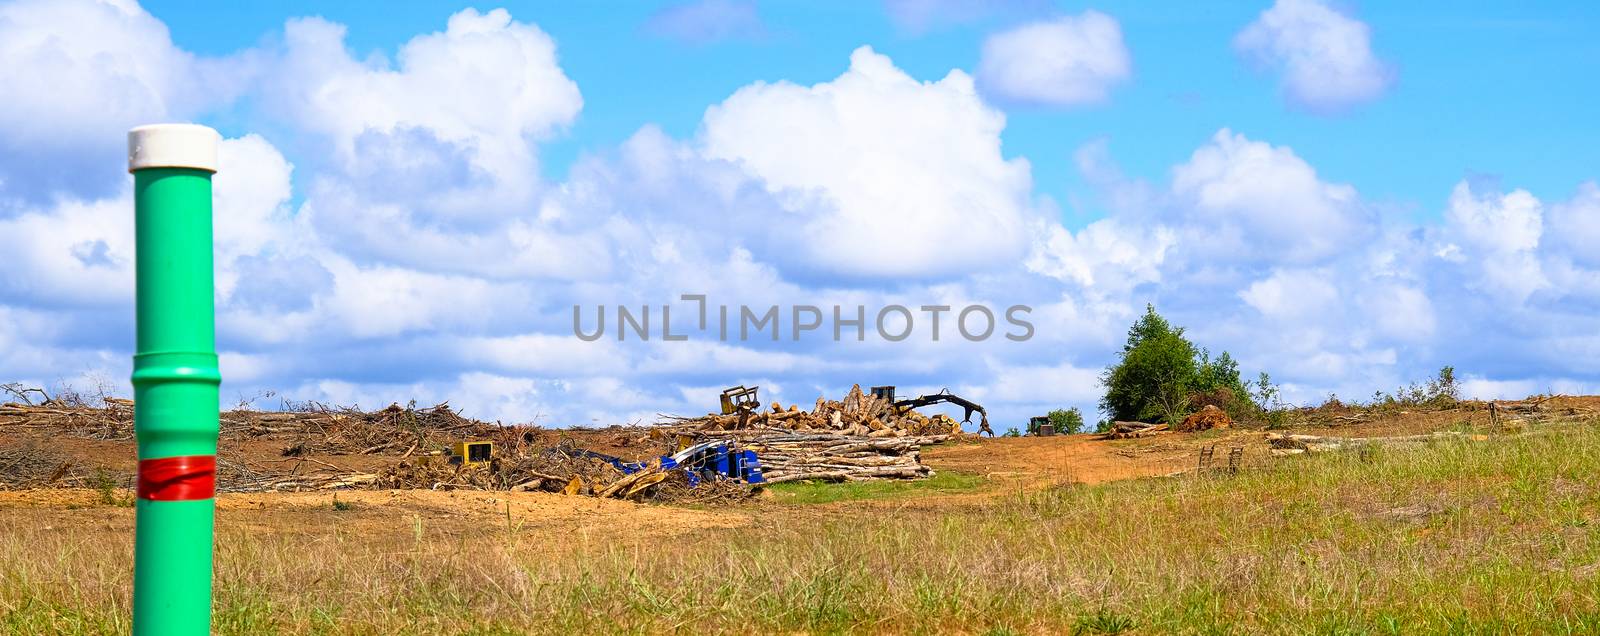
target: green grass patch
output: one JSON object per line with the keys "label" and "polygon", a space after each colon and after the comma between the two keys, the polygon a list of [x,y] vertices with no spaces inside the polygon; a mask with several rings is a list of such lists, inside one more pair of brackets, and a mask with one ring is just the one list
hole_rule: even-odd
{"label": "green grass patch", "polygon": [[957,472],[941,471],[926,479],[914,480],[884,480],[849,482],[834,482],[802,481],[777,484],[770,487],[779,502],[796,504],[821,504],[845,501],[884,499],[915,495],[974,492],[982,487],[986,480],[982,476]]}

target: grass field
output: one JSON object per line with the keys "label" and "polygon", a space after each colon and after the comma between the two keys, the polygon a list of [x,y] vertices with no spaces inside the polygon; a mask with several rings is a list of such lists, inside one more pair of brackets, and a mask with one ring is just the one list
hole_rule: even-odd
{"label": "grass field", "polygon": [[934,494],[972,493],[979,490],[985,483],[983,476],[947,471],[942,471],[927,479],[902,481],[898,480],[863,481],[839,483],[799,482],[788,482],[774,485],[771,489],[776,501],[795,504],[817,504],[847,501],[858,501],[903,498]]}
{"label": "grass field", "polygon": [[[1600,431],[1586,425],[1563,433],[1294,458],[1234,476],[1191,476],[1021,491],[994,488],[960,475],[898,492],[849,492],[828,504],[818,487],[794,486],[749,513],[755,521],[743,527],[695,531],[660,540],[595,542],[579,535],[553,540],[514,519],[471,527],[436,527],[420,517],[395,516],[386,532],[353,532],[337,521],[316,527],[264,529],[219,523],[215,629],[222,634],[297,633],[957,633],[1429,634],[1600,633]],[[126,632],[132,539],[111,524],[57,525],[43,512],[30,518],[9,517],[0,537],[0,631],[25,634]],[[105,506],[108,520],[129,514],[127,508]],[[949,497],[949,492],[993,495]]]}

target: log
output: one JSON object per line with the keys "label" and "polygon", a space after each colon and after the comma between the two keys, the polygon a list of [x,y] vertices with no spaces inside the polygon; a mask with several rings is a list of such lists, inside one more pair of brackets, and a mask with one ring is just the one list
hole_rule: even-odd
{"label": "log", "polygon": [[837,481],[876,478],[917,478],[926,476],[932,472],[923,465],[914,468],[902,467],[895,467],[871,469],[809,471],[790,473],[767,473],[767,483],[782,483],[801,480],[814,480]]}

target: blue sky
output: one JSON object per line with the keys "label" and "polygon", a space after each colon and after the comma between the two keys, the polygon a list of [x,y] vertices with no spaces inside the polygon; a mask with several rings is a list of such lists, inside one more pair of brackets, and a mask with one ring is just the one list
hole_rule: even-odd
{"label": "blue sky", "polygon": [[[274,390],[291,398],[363,403],[449,399],[479,415],[563,425],[633,421],[705,408],[721,385],[757,382],[790,403],[860,383],[963,390],[989,402],[1002,421],[1065,403],[1093,409],[1095,379],[1145,302],[1171,315],[1205,346],[1232,351],[1248,372],[1270,371],[1297,401],[1369,394],[1456,364],[1478,395],[1597,389],[1600,275],[1589,241],[1600,240],[1599,127],[1600,10],[1591,3],[1334,3],[1309,0],[1214,3],[888,2],[782,3],[700,0],[662,3],[259,3],[227,7],[181,2],[0,3],[0,85],[13,86],[0,120],[0,233],[14,254],[0,284],[0,375],[46,384],[104,378],[125,393],[131,314],[127,187],[117,146],[126,127],[161,120],[206,122],[226,136],[219,204],[219,341],[229,397]],[[733,304],[1030,304],[1039,335],[1030,342],[804,342],[584,343],[570,334],[572,304],[664,304],[686,292]],[[917,228],[914,238],[890,238],[861,228]]]}

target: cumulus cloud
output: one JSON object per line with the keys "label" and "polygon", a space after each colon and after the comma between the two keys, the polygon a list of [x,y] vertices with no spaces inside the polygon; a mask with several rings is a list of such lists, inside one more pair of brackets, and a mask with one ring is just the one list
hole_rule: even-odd
{"label": "cumulus cloud", "polygon": [[734,39],[759,40],[768,37],[768,29],[761,19],[754,1],[730,0],[697,0],[666,6],[654,13],[645,23],[644,28],[649,33],[694,44],[705,44]]}
{"label": "cumulus cloud", "polygon": [[849,70],[834,80],[807,87],[786,82],[749,84],[706,112],[700,136],[706,156],[734,162],[759,178],[783,203],[785,214],[769,221],[791,226],[790,235],[811,238],[796,241],[791,249],[803,259],[796,266],[850,276],[929,277],[988,269],[1000,258],[1023,249],[1032,181],[1027,161],[1002,157],[999,138],[1006,118],[977,97],[971,77],[956,69],[939,81],[917,81],[868,46],[851,53]]}
{"label": "cumulus cloud", "polygon": [[1074,234],[1058,224],[1045,224],[1027,263],[1028,270],[1077,286],[1086,294],[1097,297],[1111,296],[1124,297],[1140,285],[1161,282],[1161,267],[1167,251],[1176,244],[1176,233],[1169,227],[1159,226],[1143,231],[1115,218],[1097,220]]}
{"label": "cumulus cloud", "polygon": [[526,206],[532,195],[537,163],[532,141],[544,139],[574,121],[583,103],[577,86],[558,65],[555,41],[535,25],[515,21],[504,8],[482,13],[469,8],[449,17],[445,31],[416,36],[400,47],[394,65],[381,58],[359,62],[345,49],[343,26],[318,18],[292,19],[286,26],[283,62],[275,68],[272,98],[296,125],[327,137],[346,171],[360,177],[369,158],[404,171],[439,158],[447,159],[445,169],[486,176],[484,180],[464,179],[425,201],[452,215],[484,215]]}
{"label": "cumulus cloud", "polygon": [[608,248],[595,234],[583,235],[576,227],[584,220],[540,217],[529,213],[540,204],[536,144],[572,123],[583,105],[579,89],[559,65],[555,41],[535,25],[516,21],[503,9],[482,13],[470,8],[450,16],[444,31],[418,35],[399,47],[394,64],[381,58],[358,61],[345,49],[343,26],[317,18],[295,19],[286,24],[282,63],[272,73],[275,89],[267,100],[290,117],[294,127],[331,147],[333,157],[312,176],[298,219],[359,265],[378,265],[444,273],[505,277],[578,278],[605,269]]}
{"label": "cumulus cloud", "polygon": [[5,107],[0,108],[0,149],[5,155],[30,157],[30,161],[11,161],[0,165],[0,182],[10,196],[42,201],[57,193],[106,196],[120,184],[121,169],[101,158],[119,156],[124,133],[133,126],[150,122],[188,119],[234,99],[247,84],[254,68],[248,57],[212,58],[194,55],[173,45],[166,26],[134,3],[87,0],[28,0],[0,4],[0,84],[6,87]]}
{"label": "cumulus cloud", "polygon": [[1543,204],[1524,189],[1502,194],[1479,194],[1464,180],[1452,190],[1445,216],[1447,223],[1445,230],[1446,242],[1437,253],[1446,260],[1466,264],[1476,272],[1477,284],[1481,289],[1520,304],[1531,294],[1548,285],[1535,249],[1539,246],[1543,223]]}
{"label": "cumulus cloud", "polygon": [[12,217],[0,219],[0,236],[8,237],[6,267],[0,269],[0,300],[27,305],[89,310],[122,305],[131,301],[133,277],[133,225],[131,196],[124,194],[114,198],[93,201],[65,200],[52,206],[30,209]]}
{"label": "cumulus cloud", "polygon": [[1173,168],[1172,189],[1184,219],[1200,233],[1192,244],[1196,251],[1217,259],[1315,261],[1337,252],[1364,237],[1373,220],[1351,185],[1322,182],[1314,168],[1288,148],[1250,139],[1224,128],[1191,155],[1190,160]]}
{"label": "cumulus cloud", "polygon": [[990,36],[985,40],[977,73],[979,84],[986,94],[1001,101],[1059,106],[1070,106],[1105,102],[1113,88],[1127,81],[1131,73],[1131,57],[1124,43],[1120,26],[1113,17],[1091,10],[1077,16],[1066,16],[1028,24]]}
{"label": "cumulus cloud", "polygon": [[1343,14],[1319,0],[1278,0],[1275,4],[1242,30],[1234,39],[1234,46],[1241,56],[1261,67],[1281,69],[1283,93],[1290,102],[1316,113],[1336,113],[1376,99],[1393,83],[1396,74],[1392,67],[1378,58],[1371,49],[1371,29],[1366,23]]}
{"label": "cumulus cloud", "polygon": [[1548,238],[1556,245],[1562,247],[1575,260],[1589,267],[1600,266],[1600,251],[1593,248],[1600,244],[1600,185],[1593,181],[1586,181],[1580,185],[1577,192],[1571,200],[1552,206],[1550,210]]}

